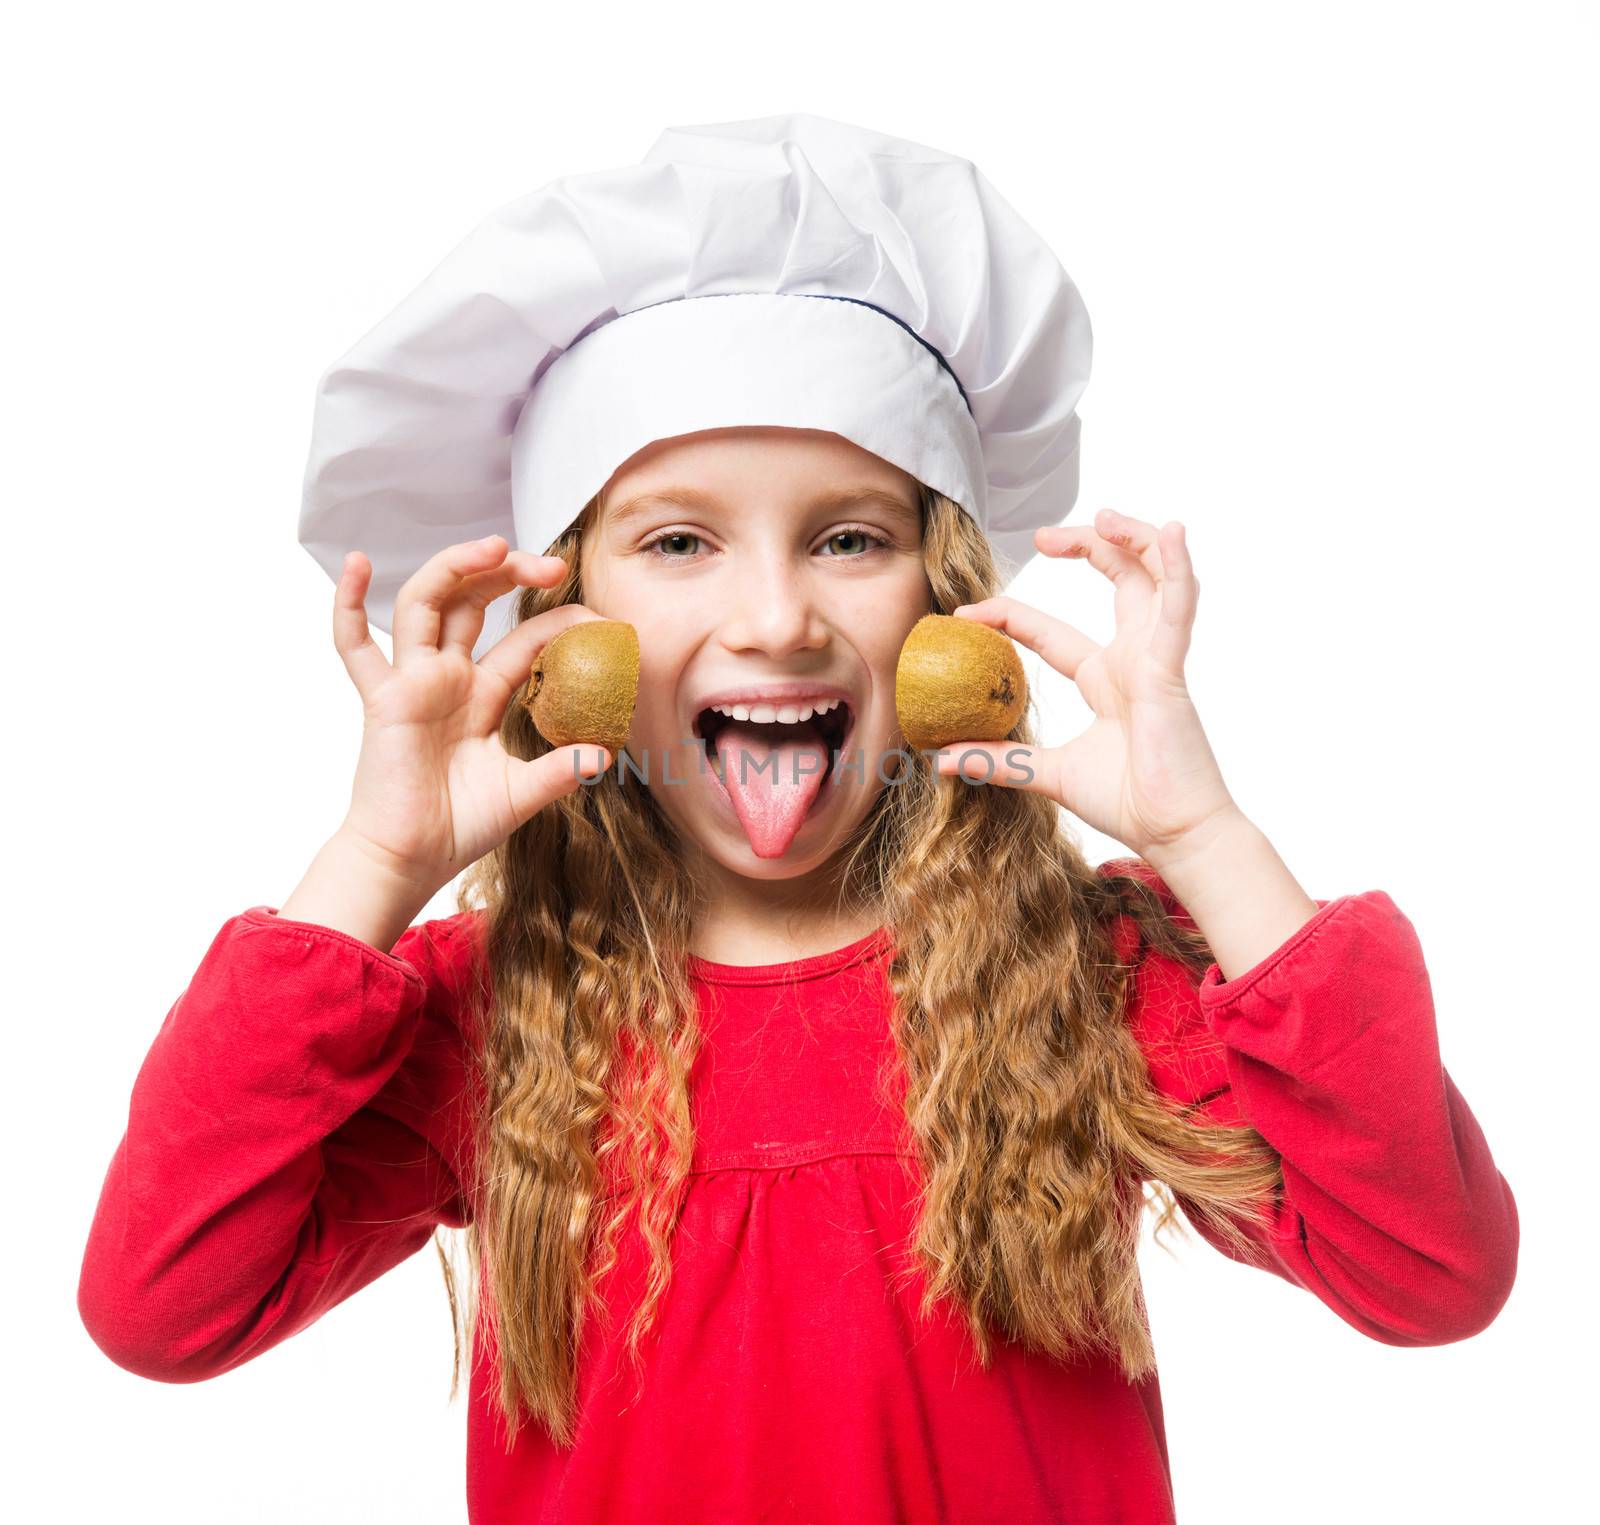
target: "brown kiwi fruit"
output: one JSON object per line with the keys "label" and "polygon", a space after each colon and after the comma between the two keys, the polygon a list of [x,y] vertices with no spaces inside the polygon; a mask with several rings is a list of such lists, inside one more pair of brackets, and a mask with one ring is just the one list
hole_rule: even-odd
{"label": "brown kiwi fruit", "polygon": [[523,700],[540,734],[554,746],[582,743],[603,745],[615,756],[622,748],[630,728],[637,696],[640,654],[637,630],[628,622],[596,619],[583,621],[560,632],[547,643],[537,657]]}
{"label": "brown kiwi fruit", "polygon": [[940,748],[954,741],[1003,741],[1020,718],[1027,701],[1026,677],[1015,643],[1003,633],[978,621],[931,613],[918,620],[904,641],[897,664],[895,700],[898,721],[910,745],[918,751]]}

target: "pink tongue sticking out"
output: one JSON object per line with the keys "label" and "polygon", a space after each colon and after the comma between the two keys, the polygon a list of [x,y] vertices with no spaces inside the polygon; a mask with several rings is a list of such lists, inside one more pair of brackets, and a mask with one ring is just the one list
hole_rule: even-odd
{"label": "pink tongue sticking out", "polygon": [[756,856],[766,858],[781,857],[798,833],[823,782],[829,753],[810,721],[787,725],[732,722],[723,725],[716,735],[716,746],[723,772],[723,782]]}

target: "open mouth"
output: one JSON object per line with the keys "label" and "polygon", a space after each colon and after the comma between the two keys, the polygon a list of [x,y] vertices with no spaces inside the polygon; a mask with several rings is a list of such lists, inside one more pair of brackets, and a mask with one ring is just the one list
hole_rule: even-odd
{"label": "open mouth", "polygon": [[[804,826],[837,795],[838,759],[854,730],[854,716],[848,702],[841,698],[793,721],[739,719],[714,708],[701,709],[691,728],[708,756],[713,790],[739,822],[755,855],[769,859],[782,857]],[[751,705],[767,714],[780,713],[778,706]]]}
{"label": "open mouth", "polygon": [[739,721],[717,709],[703,709],[696,715],[692,728],[694,736],[705,743],[705,751],[720,780],[722,776],[717,737],[729,724],[747,727],[776,747],[786,742],[803,744],[809,742],[820,744],[826,753],[827,760],[822,780],[825,785],[833,775],[837,758],[854,728],[854,716],[848,701],[840,700],[832,709],[795,722],[777,722]]}

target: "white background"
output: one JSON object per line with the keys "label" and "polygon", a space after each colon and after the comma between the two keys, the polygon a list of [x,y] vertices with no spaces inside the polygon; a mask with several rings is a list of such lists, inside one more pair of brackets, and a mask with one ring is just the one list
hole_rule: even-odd
{"label": "white background", "polygon": [[[78,1260],[139,1062],[222,920],[250,904],[280,905],[344,812],[359,736],[359,703],[330,642],[331,583],[294,539],[315,380],[490,210],[561,174],[635,162],[664,127],[807,109],[966,155],[1059,251],[1096,325],[1078,519],[1107,504],[1148,520],[1183,519],[1204,592],[1189,664],[1193,691],[1232,791],[1314,896],[1384,888],[1415,923],[1429,959],[1444,1057],[1515,1192],[1523,1230],[1518,1286],[1490,1329],[1455,1346],[1396,1350],[1364,1338],[1308,1293],[1225,1260],[1202,1242],[1144,1256],[1182,1521],[1566,1520],[1579,1513],[1592,1371],[1593,777],[1596,371],[1594,28],[1582,5],[1352,5],[1331,6],[621,7],[355,5],[38,7],[11,23],[0,109],[9,150],[5,407],[12,778],[6,897],[13,1229],[7,1262],[13,1489],[26,1520],[461,1521],[466,1402],[446,1403],[451,1339],[438,1263],[427,1249],[287,1344],[215,1382],[169,1387],[125,1374],[94,1347],[74,1311]],[[1110,587],[1085,563],[1038,563],[1012,591],[1109,636]],[[1051,741],[1086,723],[1072,684],[1034,665]],[[1123,849],[1084,832],[1095,862]]]}

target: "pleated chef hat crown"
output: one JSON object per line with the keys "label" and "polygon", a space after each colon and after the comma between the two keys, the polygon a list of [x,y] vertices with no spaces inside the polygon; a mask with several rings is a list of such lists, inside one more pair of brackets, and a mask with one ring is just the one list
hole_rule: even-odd
{"label": "pleated chef hat crown", "polygon": [[[1088,379],[1092,333],[1082,298],[1054,254],[969,161],[904,139],[806,113],[666,129],[639,165],[563,177],[491,213],[383,320],[323,374],[318,384],[298,539],[335,581],[351,548],[370,557],[369,621],[389,632],[398,588],[429,557],[447,545],[498,533],[520,548],[542,553],[628,458],[653,441],[711,428],[759,424],[834,431],[961,504],[987,533],[1006,583],[1033,554],[1033,530],[1063,520],[1078,495],[1079,400]],[[491,603],[475,657],[511,629],[516,589]]]}

